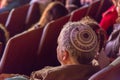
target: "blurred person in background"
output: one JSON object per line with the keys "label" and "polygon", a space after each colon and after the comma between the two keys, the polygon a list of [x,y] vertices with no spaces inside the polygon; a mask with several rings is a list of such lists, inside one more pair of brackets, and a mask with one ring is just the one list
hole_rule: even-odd
{"label": "blurred person in background", "polygon": [[26,4],[30,2],[30,0],[2,0],[1,5],[0,13],[7,11],[10,11],[11,9],[19,7]]}
{"label": "blurred person in background", "polygon": [[78,0],[66,0],[66,5],[65,6],[69,12],[73,12],[72,11],[81,7],[80,1]]}
{"label": "blurred person in background", "polygon": [[40,8],[41,14],[42,14],[45,9],[49,3],[50,3],[54,0],[31,0],[30,3],[31,4],[38,3]]}
{"label": "blurred person in background", "polygon": [[79,0],[82,6],[83,5],[88,5],[92,3],[92,2],[96,0]]}
{"label": "blurred person in background", "polygon": [[113,28],[114,24],[117,22],[118,14],[119,16],[118,11],[119,10],[117,10],[119,6],[118,5],[120,2],[120,0],[112,0],[113,4],[108,10],[103,13],[102,18],[100,22],[100,25],[107,33],[108,38],[113,30]]}
{"label": "blurred person in background", "polygon": [[30,28],[29,30],[32,30],[38,27],[45,27],[46,24],[53,20],[55,20],[64,16],[68,14],[68,12],[64,5],[60,2],[59,1],[56,1],[49,3],[47,7],[45,9],[39,21],[37,22],[39,23],[37,23]]}

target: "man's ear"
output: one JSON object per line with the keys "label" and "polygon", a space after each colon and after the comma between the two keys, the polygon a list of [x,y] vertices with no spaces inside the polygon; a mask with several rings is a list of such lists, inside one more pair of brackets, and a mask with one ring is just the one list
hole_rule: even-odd
{"label": "man's ear", "polygon": [[62,58],[63,61],[67,60],[69,56],[69,55],[68,51],[64,50],[66,51],[63,51]]}

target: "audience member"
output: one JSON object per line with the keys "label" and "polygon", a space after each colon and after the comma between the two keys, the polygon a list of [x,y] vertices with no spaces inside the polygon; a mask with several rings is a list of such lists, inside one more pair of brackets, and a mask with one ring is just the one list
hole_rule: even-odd
{"label": "audience member", "polygon": [[103,12],[103,17],[101,21],[100,22],[100,26],[106,31],[108,36],[110,35],[113,30],[113,24],[117,23],[116,22],[117,16],[118,18],[117,7],[118,7],[117,4],[119,4],[119,0],[112,0],[112,1],[114,5],[109,8],[104,14]]}
{"label": "audience member", "polygon": [[11,9],[19,7],[25,4],[29,3],[30,0],[2,0],[1,5],[2,8],[0,9],[0,13],[7,11],[10,11]]}
{"label": "audience member", "polygon": [[118,26],[114,26],[114,29],[109,38],[106,44],[105,49],[105,54],[110,58],[110,62],[111,62],[116,59],[116,58],[120,56],[119,50],[120,48],[120,25],[116,25]]}
{"label": "audience member", "polygon": [[85,24],[91,25],[90,26],[95,32],[98,37],[98,39],[99,45],[98,43],[99,47],[99,51],[97,52],[97,56],[96,54],[94,61],[93,59],[93,64],[98,65],[99,65],[101,69],[109,64],[109,60],[107,56],[106,56],[104,52],[103,54],[103,49],[107,40],[106,37],[106,32],[99,26],[98,22],[97,22],[93,19],[87,16],[83,18],[79,21]]}
{"label": "audience member", "polygon": [[9,38],[9,34],[5,27],[1,24],[0,25],[0,49],[1,47],[0,52],[0,59],[1,59],[5,46]]}
{"label": "audience member", "polygon": [[55,1],[59,1],[63,3],[65,6],[66,0],[52,0]]}
{"label": "audience member", "polygon": [[8,0],[1,0],[1,2],[0,9],[4,7],[8,4],[7,1]]}
{"label": "audience member", "polygon": [[1,4],[2,0],[0,0],[0,7],[1,9]]}
{"label": "audience member", "polygon": [[53,79],[60,80],[88,80],[89,77],[97,71],[99,70],[99,67],[96,66],[92,64],[92,59],[93,61],[94,57],[98,51],[99,50],[99,46],[98,35],[96,35],[96,32],[90,27],[91,25],[80,22],[69,22],[65,25],[64,25],[63,29],[62,29],[58,38],[57,56],[58,61],[61,63],[61,66],[53,67],[45,67],[44,69],[33,72],[30,77],[30,80],[40,79],[43,80],[55,80]]}
{"label": "audience member", "polygon": [[35,3],[39,3],[40,4],[40,8],[41,14],[43,13],[45,8],[46,8],[48,4],[52,2],[52,0],[31,0],[30,3],[31,4]]}
{"label": "audience member", "polygon": [[66,5],[65,5],[68,11],[71,12],[76,9],[80,7],[81,7],[80,1],[78,0],[66,0]]}
{"label": "audience member", "polygon": [[61,66],[55,67],[47,67],[43,69],[32,73],[31,77],[31,80],[39,79],[46,80],[54,80],[52,79],[61,80],[88,80],[89,77],[97,70],[96,67],[91,64],[91,62],[94,58],[95,54],[97,53],[99,49],[99,44],[98,46],[99,40],[98,42],[98,37],[95,32],[90,26],[90,25],[85,24],[81,22],[70,22],[66,24],[62,30],[58,38],[57,56],[58,60],[61,64]]}
{"label": "audience member", "polygon": [[79,0],[82,5],[86,5],[90,4],[94,1],[96,0]]}
{"label": "audience member", "polygon": [[106,40],[106,32],[99,26],[98,22],[91,18],[87,16],[83,18],[80,20],[80,22],[90,25],[90,26],[96,33],[98,37],[99,35],[99,40],[98,40],[100,44],[99,45],[99,49],[100,47],[99,52],[100,52],[104,46],[106,42],[107,38]]}
{"label": "audience member", "polygon": [[[55,20],[68,14],[68,12],[64,5],[60,2],[56,1],[52,2],[47,6],[42,15],[40,19],[37,24],[37,27],[43,27],[49,22],[53,20]],[[33,27],[28,30],[34,30],[32,29],[36,28],[35,24]]]}
{"label": "audience member", "polygon": [[37,3],[41,4],[45,4],[52,1],[53,0],[31,0],[30,3],[30,4],[34,3],[38,2]]}

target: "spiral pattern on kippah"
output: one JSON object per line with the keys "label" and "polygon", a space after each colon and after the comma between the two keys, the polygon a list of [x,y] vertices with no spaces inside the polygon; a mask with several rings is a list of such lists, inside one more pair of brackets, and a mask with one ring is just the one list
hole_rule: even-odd
{"label": "spiral pattern on kippah", "polygon": [[76,26],[75,24],[75,28],[73,28],[70,34],[70,40],[72,45],[78,50],[82,52],[89,52],[95,50],[97,46],[97,36],[93,30],[92,29],[92,28],[87,25],[80,24]]}

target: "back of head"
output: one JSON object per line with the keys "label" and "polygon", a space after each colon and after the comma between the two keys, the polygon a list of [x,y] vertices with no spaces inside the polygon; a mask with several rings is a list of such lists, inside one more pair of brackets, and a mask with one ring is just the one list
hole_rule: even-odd
{"label": "back of head", "polygon": [[69,5],[67,6],[71,5],[74,5],[78,7],[81,7],[80,0],[66,0],[66,6]]}
{"label": "back of head", "polygon": [[68,51],[71,56],[75,59],[81,64],[89,64],[93,59],[98,50],[98,38],[94,31],[93,30],[90,26],[81,22],[68,22],[63,28],[60,34],[59,38],[58,38],[61,43],[62,49],[64,49]]}
{"label": "back of head", "polygon": [[99,53],[101,50],[105,45],[107,39],[106,38],[106,32],[99,26],[98,22],[97,22],[93,19],[87,16],[83,18],[81,18],[83,19],[79,21],[81,22],[88,25],[94,30],[98,37],[99,47]]}
{"label": "back of head", "polygon": [[41,26],[45,26],[47,23],[51,21],[59,18],[64,16],[68,14],[68,12],[64,5],[60,2],[56,1],[52,2],[46,7],[46,8],[43,13],[39,22],[39,23]]}
{"label": "back of head", "polygon": [[69,12],[71,12],[76,9],[80,7],[81,7],[80,0],[66,0],[66,8],[67,8]]}

